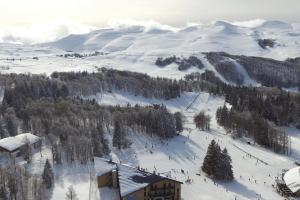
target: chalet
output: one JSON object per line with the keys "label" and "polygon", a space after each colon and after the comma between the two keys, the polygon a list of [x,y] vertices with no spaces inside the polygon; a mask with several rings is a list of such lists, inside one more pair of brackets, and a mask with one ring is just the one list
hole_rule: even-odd
{"label": "chalet", "polygon": [[288,197],[300,197],[300,167],[296,167],[289,170],[284,170],[280,178],[276,179],[276,188],[278,192],[279,193],[283,196]]}
{"label": "chalet", "polygon": [[116,188],[118,191],[121,200],[181,200],[181,185],[182,183],[172,178],[154,173],[150,173],[138,168],[133,167],[126,165],[121,164],[117,164],[113,162],[104,160],[101,165],[101,169],[97,172],[97,180],[99,188],[108,187]]}
{"label": "chalet", "polygon": [[28,142],[33,148],[38,149],[41,145],[41,139],[37,136],[34,135],[30,133],[22,133],[24,134],[20,134],[13,137],[9,137],[1,139],[0,142],[0,154],[3,155],[8,155],[17,157],[20,156],[20,152],[21,148],[25,146]]}

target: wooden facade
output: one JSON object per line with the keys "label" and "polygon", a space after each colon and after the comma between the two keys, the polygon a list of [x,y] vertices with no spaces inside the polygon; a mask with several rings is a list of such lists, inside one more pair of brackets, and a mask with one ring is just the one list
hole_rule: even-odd
{"label": "wooden facade", "polygon": [[132,193],[122,198],[121,200],[180,200],[181,198],[181,183],[170,179],[164,179],[162,180],[157,182],[149,185],[146,187]]}
{"label": "wooden facade", "polygon": [[115,170],[111,170],[113,171],[110,171],[102,175],[97,177],[97,180],[98,188],[107,187],[111,187],[116,188],[120,187],[118,185],[118,180],[117,171]]}

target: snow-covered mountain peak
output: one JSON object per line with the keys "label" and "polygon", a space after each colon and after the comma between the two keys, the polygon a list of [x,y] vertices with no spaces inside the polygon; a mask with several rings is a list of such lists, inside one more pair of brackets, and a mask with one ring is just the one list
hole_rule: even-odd
{"label": "snow-covered mountain peak", "polygon": [[[83,51],[99,51],[109,53],[136,54],[153,54],[157,55],[174,54],[192,54],[197,52],[222,51],[233,54],[242,54],[246,55],[268,57],[276,59],[283,60],[289,57],[298,57],[300,54],[300,44],[295,41],[300,38],[300,31],[296,29],[290,24],[278,21],[265,21],[259,20],[254,22],[241,23],[224,21],[217,21],[213,23],[199,24],[191,24],[185,27],[179,28],[173,28],[168,26],[157,24],[153,22],[149,25],[145,24],[139,24],[115,25],[110,28],[101,29],[85,34],[68,36],[60,40],[47,44],[52,47],[58,48],[62,50]],[[259,46],[258,39],[272,39],[278,44],[272,48],[264,49]]]}

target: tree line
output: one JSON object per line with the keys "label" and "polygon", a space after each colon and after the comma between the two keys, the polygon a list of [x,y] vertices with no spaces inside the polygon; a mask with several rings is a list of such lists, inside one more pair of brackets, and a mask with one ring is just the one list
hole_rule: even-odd
{"label": "tree line", "polygon": [[265,119],[256,113],[252,112],[240,112],[233,109],[235,108],[228,109],[226,105],[217,109],[216,115],[217,121],[220,125],[224,127],[227,132],[237,137],[243,137],[245,136],[251,138],[258,144],[266,147],[271,149],[275,152],[289,154],[290,150],[290,139],[287,134],[275,128]]}

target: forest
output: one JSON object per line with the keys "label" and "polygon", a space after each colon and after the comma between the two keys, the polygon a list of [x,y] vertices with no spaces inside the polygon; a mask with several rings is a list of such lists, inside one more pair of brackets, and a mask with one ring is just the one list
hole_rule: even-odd
{"label": "forest", "polygon": [[210,53],[205,53],[208,60],[211,64],[215,66],[216,70],[223,75],[226,80],[234,83],[239,85],[244,82],[243,78],[236,66],[237,63],[241,64],[245,69],[249,76],[251,78],[264,86],[271,87],[276,87],[280,88],[284,87],[288,88],[295,87],[299,87],[300,83],[300,66],[296,59],[289,59],[286,61],[281,61],[267,58],[238,55],[233,55],[222,52],[208,52]]}

